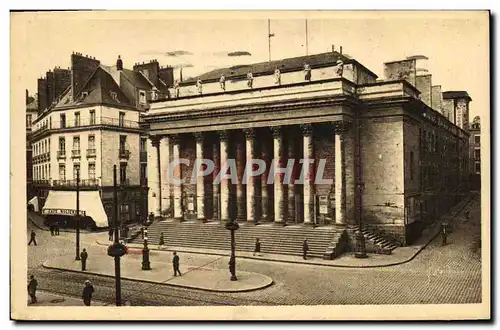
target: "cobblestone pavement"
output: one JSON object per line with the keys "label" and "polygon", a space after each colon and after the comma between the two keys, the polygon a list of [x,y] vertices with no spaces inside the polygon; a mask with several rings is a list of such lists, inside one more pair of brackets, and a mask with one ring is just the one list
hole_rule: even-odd
{"label": "cobblestone pavement", "polygon": [[[470,219],[466,220],[463,212],[457,216],[446,246],[441,246],[440,236],[436,238],[413,260],[404,264],[388,267],[364,269],[337,268],[263,261],[248,259],[238,259],[238,270],[260,273],[271,277],[275,284],[266,289],[244,293],[212,293],[122,280],[122,297],[134,305],[200,306],[205,305],[267,305],[328,304],[384,304],[481,303],[480,212],[480,201],[478,196],[467,207],[470,212]],[[79,296],[84,280],[89,278],[96,288],[95,299],[105,302],[112,302],[114,298],[114,279],[43,269],[40,264],[52,257],[67,253],[68,249],[74,249],[74,234],[66,233],[58,237],[51,237],[49,233],[38,230],[40,246],[29,246],[29,271],[37,276],[42,290],[62,293],[72,296]],[[90,259],[92,255],[105,253],[105,247],[95,245],[96,235],[85,235],[81,244],[89,251]],[[220,258],[209,266],[227,269],[227,258]]]}

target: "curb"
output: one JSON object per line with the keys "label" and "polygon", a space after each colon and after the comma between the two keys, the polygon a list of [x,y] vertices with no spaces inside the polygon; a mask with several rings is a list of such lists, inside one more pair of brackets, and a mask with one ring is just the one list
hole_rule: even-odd
{"label": "curb", "polygon": [[[261,287],[255,288],[246,289],[238,290],[221,290],[202,288],[194,286],[185,285],[179,284],[173,284],[165,282],[160,282],[142,279],[131,278],[123,276],[121,276],[121,279],[136,282],[168,286],[173,287],[189,289],[203,291],[208,292],[231,293],[235,293],[248,292],[255,291],[267,288],[275,283],[270,277],[270,282]],[[63,268],[59,267],[50,266],[46,265],[47,261],[42,263],[42,267],[48,269],[52,269],[69,272],[75,273],[92,275],[97,276],[111,278],[115,278],[115,276],[87,271],[84,272],[76,270]]]}
{"label": "curb", "polygon": [[[306,262],[290,260],[279,260],[271,258],[262,257],[260,258],[256,258],[252,256],[237,256],[237,258],[266,261],[287,263],[296,264],[340,268],[380,268],[400,265],[411,261],[424,249],[438,236],[440,231],[438,225],[434,223],[434,232],[429,237],[426,243],[424,244],[409,257],[403,260],[377,265],[342,265],[328,264],[313,262]],[[476,196],[476,194],[472,194],[464,204],[455,213],[451,215],[451,219],[447,221],[452,222],[458,214],[462,212],[462,211]],[[182,251],[184,253],[188,253],[204,255],[227,256],[229,254],[207,251],[208,252],[187,251]],[[163,252],[172,252],[173,250],[168,249],[149,248],[152,250]],[[450,216],[449,214],[445,214],[435,223],[439,223],[443,217]],[[105,246],[108,245],[100,242],[96,240],[97,244]],[[140,249],[140,247],[134,248],[136,247],[129,246],[129,248],[136,249]],[[181,252],[181,250],[176,250],[177,251]]]}

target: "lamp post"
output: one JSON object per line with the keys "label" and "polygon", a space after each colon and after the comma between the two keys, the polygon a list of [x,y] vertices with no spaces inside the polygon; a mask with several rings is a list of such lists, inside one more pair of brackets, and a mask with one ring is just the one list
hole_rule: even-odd
{"label": "lamp post", "polygon": [[79,195],[80,177],[80,173],[79,169],[77,169],[76,174],[76,253],[75,260],[80,260],[80,223],[79,204]]}
{"label": "lamp post", "polygon": [[116,171],[116,165],[114,165],[113,173],[114,187],[113,185],[114,191],[113,190],[114,200],[113,224],[114,228],[114,243],[108,247],[107,255],[114,257],[115,267],[115,294],[116,306],[121,306],[121,285],[120,262],[120,257],[124,255],[126,250],[125,246],[119,242],[119,232],[118,209],[117,182]]}
{"label": "lamp post", "polygon": [[236,266],[235,245],[235,231],[239,229],[239,226],[237,222],[232,218],[226,223],[225,227],[228,231],[229,229],[231,233],[231,254],[229,264],[229,268],[231,275],[230,281],[235,281],[237,280],[236,273]]}
{"label": "lamp post", "polygon": [[144,230],[144,238],[143,243],[144,245],[142,251],[142,270],[151,270],[151,268],[149,258],[148,238],[147,233],[147,227],[145,227]]}
{"label": "lamp post", "polygon": [[358,118],[356,118],[355,134],[356,144],[355,153],[356,179],[357,201],[355,209],[357,221],[359,228],[355,235],[356,243],[355,258],[367,258],[366,250],[366,246],[365,239],[363,232],[362,209],[362,196],[364,189],[364,183],[361,176],[361,157],[360,134],[361,126]]}

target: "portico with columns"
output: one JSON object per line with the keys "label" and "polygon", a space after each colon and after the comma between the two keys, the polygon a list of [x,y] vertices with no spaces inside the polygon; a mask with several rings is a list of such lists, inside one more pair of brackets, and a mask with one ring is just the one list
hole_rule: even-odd
{"label": "portico with columns", "polygon": [[[345,225],[354,221],[349,215],[346,208],[347,195],[354,195],[354,191],[347,193],[348,188],[354,190],[354,184],[346,185],[346,173],[353,177],[354,166],[346,166],[345,147],[354,143],[346,144],[344,140],[353,138],[352,134],[347,134],[352,127],[350,120],[331,121],[269,126],[240,128],[167,134],[154,137],[151,145],[155,155],[148,166],[154,167],[154,174],[160,178],[160,185],[149,189],[159,191],[160,195],[150,207],[156,215],[162,213],[157,211],[169,209],[172,220],[189,220],[202,222],[224,222],[232,218],[244,225],[272,224],[277,226],[294,225]],[[253,159],[263,159],[267,164],[262,174],[244,179],[245,168]],[[230,159],[234,160],[237,182],[224,178],[217,184],[217,176]],[[199,166],[202,159],[211,159],[214,164],[214,171],[208,175],[201,175],[204,169],[203,165]],[[324,180],[330,180],[330,183],[315,183],[320,158],[325,161],[321,175]],[[325,195],[328,205],[319,205],[318,195]],[[185,180],[181,185],[167,178],[170,170],[174,180]],[[181,157],[188,161],[189,165],[180,162]],[[279,169],[290,169],[287,175]],[[234,170],[230,165],[228,171]]]}

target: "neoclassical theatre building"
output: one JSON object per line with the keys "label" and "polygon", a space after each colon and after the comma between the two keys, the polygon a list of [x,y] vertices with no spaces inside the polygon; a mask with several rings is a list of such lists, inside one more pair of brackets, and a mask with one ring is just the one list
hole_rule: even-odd
{"label": "neoclassical theatre building", "polygon": [[[384,79],[379,79],[377,75],[354,59],[335,52],[319,54],[215,70],[174,84],[166,100],[152,101],[142,121],[149,133],[147,173],[148,177],[148,211],[158,217],[190,222],[200,222],[200,226],[236,219],[240,225],[261,226],[276,230],[275,226],[350,228],[355,228],[361,221],[363,226],[402,245],[410,244],[426,224],[436,220],[461,199],[468,189],[469,163],[468,105],[471,98],[464,92],[452,94],[458,98],[445,108],[441,86],[433,86],[430,74],[417,74],[417,57],[384,64]],[[242,179],[245,166],[252,158],[263,159],[267,164],[265,172],[245,183]],[[273,183],[269,185],[268,178],[272,159],[283,169],[290,160],[295,160],[290,182],[285,184],[283,175],[277,175]],[[212,159],[216,168],[211,175],[191,178],[195,159]],[[219,184],[214,179],[228,159],[235,159],[238,181],[223,180]],[[172,160],[189,159],[189,165],[178,165],[173,171],[184,183],[174,185],[168,174]],[[303,184],[295,182],[303,170],[301,161],[314,160],[305,174],[306,179]],[[320,168],[324,182],[314,182]]]}

